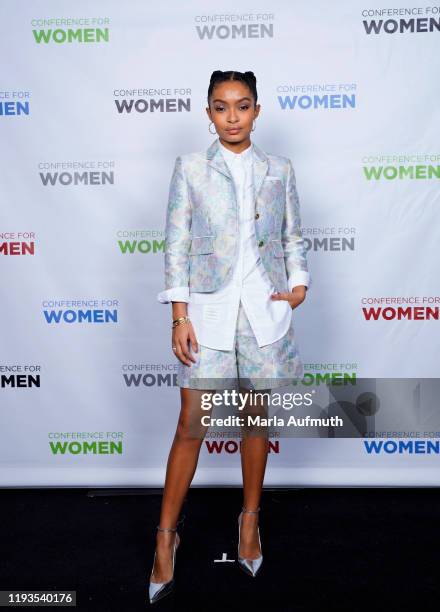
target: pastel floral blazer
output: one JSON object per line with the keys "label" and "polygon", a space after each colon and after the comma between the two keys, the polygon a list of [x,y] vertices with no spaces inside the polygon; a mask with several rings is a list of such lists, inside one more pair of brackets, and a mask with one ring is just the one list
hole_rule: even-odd
{"label": "pastel floral blazer", "polygon": [[[165,289],[188,286],[193,292],[209,292],[217,289],[229,279],[237,253],[239,232],[238,209],[234,182],[220,149],[217,138],[206,151],[185,154],[176,158],[170,185],[165,230]],[[256,240],[264,266],[276,290],[284,292],[299,284],[309,285],[309,277],[304,240],[301,231],[300,209],[293,166],[289,158],[265,153],[252,142],[254,149],[254,212]]]}

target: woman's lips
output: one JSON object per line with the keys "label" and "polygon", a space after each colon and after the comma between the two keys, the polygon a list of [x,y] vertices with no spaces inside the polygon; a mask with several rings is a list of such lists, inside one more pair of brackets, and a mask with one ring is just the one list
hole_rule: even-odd
{"label": "woman's lips", "polygon": [[231,128],[233,129],[228,129],[227,131],[232,134],[237,133],[242,129],[240,128]]}

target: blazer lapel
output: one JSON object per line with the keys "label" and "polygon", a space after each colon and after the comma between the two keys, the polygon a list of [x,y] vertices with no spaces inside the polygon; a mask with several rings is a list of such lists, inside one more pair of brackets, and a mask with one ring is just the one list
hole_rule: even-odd
{"label": "blazer lapel", "polygon": [[[254,193],[256,198],[262,186],[265,177],[268,171],[268,159],[264,151],[252,142],[254,157]],[[206,154],[208,165],[224,175],[229,179],[232,180],[232,176],[221,152],[219,144],[219,139],[217,138],[207,149]]]}
{"label": "blazer lapel", "polygon": [[268,171],[268,160],[267,156],[262,149],[258,147],[253,142],[254,158],[254,190],[255,198],[257,197],[261,188],[266,175]]}
{"label": "blazer lapel", "polygon": [[221,152],[218,138],[208,147],[206,154],[208,165],[224,175],[229,179],[232,180],[232,176]]}

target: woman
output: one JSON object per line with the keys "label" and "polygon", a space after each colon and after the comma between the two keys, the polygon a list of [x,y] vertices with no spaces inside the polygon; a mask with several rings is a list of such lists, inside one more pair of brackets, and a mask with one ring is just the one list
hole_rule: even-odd
{"label": "woman", "polygon": [[[270,389],[290,383],[304,373],[294,337],[292,310],[304,301],[310,280],[301,230],[299,204],[293,168],[289,158],[268,154],[249,140],[261,108],[257,101],[256,79],[253,72],[221,71],[212,72],[208,93],[207,114],[219,136],[207,150],[180,156],[176,160],[170,187],[166,224],[165,253],[165,290],[157,295],[161,303],[172,303],[172,348],[179,361],[177,378],[181,399],[181,411],[168,462],[159,524],[157,528],[156,547],[149,585],[149,596],[152,603],[170,593],[173,587],[175,556],[180,540],[177,530],[178,517],[186,494],[196,470],[200,448],[207,429],[200,424],[202,394],[210,390],[234,388],[238,379],[240,390]],[[267,431],[256,435],[254,429],[245,427],[241,449],[243,481],[243,506],[238,519],[238,563],[251,577],[256,575],[263,562],[258,522],[258,512],[268,453]],[[245,408],[250,414],[265,413],[266,405],[257,410],[248,403]]]}

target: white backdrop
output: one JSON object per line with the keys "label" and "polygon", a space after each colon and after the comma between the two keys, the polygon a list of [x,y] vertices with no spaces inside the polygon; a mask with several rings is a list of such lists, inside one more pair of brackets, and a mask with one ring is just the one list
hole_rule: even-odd
{"label": "white backdrop", "polygon": [[[340,0],[336,3],[291,1],[241,2],[94,2],[20,1],[1,1],[0,162],[0,261],[1,271],[0,368],[1,486],[138,486],[163,484],[166,461],[181,403],[175,380],[177,361],[171,350],[171,306],[157,303],[156,294],[163,289],[163,237],[169,183],[175,156],[209,147],[212,141],[205,109],[210,74],[214,69],[254,70],[262,109],[251,137],[262,150],[290,157],[295,167],[312,282],[306,301],[293,313],[307,382],[317,375],[365,377],[438,377],[438,275],[433,273],[440,241],[439,208],[439,8],[434,6],[419,7],[406,0],[398,2]],[[438,454],[368,453],[362,439],[306,439],[278,439],[269,457],[265,485],[439,484]],[[193,484],[234,485],[242,482],[237,440],[217,440],[217,453],[207,437]]]}

